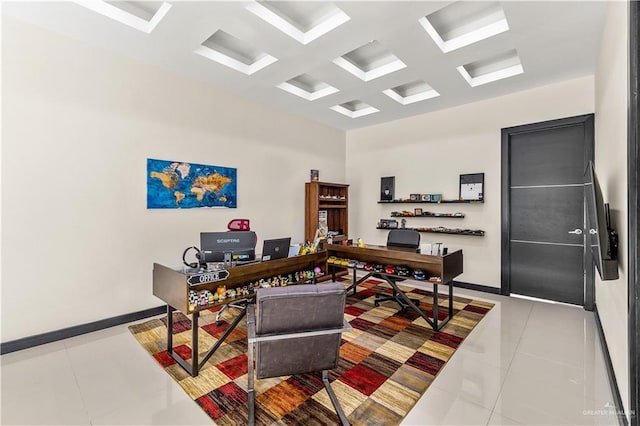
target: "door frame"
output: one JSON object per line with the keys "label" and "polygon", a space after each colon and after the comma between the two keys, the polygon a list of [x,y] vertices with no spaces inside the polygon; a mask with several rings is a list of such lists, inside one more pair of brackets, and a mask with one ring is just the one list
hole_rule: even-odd
{"label": "door frame", "polygon": [[[585,149],[585,165],[590,160],[594,160],[594,113],[577,116],[505,128],[501,129],[501,294],[507,296],[511,294],[510,251],[510,156],[510,142],[512,136],[528,133],[554,129],[582,124],[585,129],[586,144]],[[585,310],[592,311],[594,307],[595,291],[593,261],[585,243],[583,255],[586,273],[583,305]]]}
{"label": "door frame", "polygon": [[640,363],[638,359],[640,352],[640,269],[638,258],[640,251],[640,228],[638,224],[638,211],[640,207],[640,199],[639,194],[640,186],[638,169],[640,165],[640,122],[637,117],[640,112],[640,100],[638,92],[640,88],[640,76],[638,69],[640,62],[638,51],[640,47],[640,4],[636,1],[629,1],[629,84],[628,107],[628,248],[628,334],[629,354],[630,426],[640,426]]}

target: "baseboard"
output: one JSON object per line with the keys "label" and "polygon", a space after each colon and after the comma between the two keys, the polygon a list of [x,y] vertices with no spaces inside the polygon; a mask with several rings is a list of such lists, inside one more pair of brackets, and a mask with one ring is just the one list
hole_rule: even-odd
{"label": "baseboard", "polygon": [[596,326],[603,353],[606,369],[607,367],[607,373],[614,401],[615,408],[620,426],[628,426],[628,420],[625,414],[624,408],[613,367],[605,337],[604,332],[596,304],[593,311],[596,323]]}
{"label": "baseboard", "polygon": [[41,334],[27,337],[6,342],[0,343],[0,355],[9,353],[64,339],[88,333],[142,319],[161,314],[166,312],[166,305],[140,311],[122,315],[93,322],[70,327]]}
{"label": "baseboard", "polygon": [[501,294],[501,289],[493,287],[458,281],[453,280],[453,286],[455,287],[484,292],[494,294]]}

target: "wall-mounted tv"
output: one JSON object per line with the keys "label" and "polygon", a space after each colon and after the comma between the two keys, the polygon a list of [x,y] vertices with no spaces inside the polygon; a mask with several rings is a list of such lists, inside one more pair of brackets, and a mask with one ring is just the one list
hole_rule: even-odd
{"label": "wall-mounted tv", "polygon": [[613,280],[618,279],[617,242],[617,234],[612,227],[609,209],[609,205],[604,203],[601,190],[595,172],[593,162],[589,162],[585,174],[585,196],[587,219],[587,232],[586,241],[591,252],[594,262],[602,280]]}

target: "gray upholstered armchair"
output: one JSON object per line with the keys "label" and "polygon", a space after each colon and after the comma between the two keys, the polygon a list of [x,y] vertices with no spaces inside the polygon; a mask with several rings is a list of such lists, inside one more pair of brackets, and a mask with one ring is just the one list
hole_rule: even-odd
{"label": "gray upholstered armchair", "polygon": [[329,383],[327,371],[337,367],[342,332],[352,329],[344,319],[345,297],[344,285],[338,283],[315,285],[300,285],[256,290],[255,304],[250,306],[247,313],[248,339],[248,404],[249,424],[253,425],[255,421],[255,403],[254,376],[259,379],[312,372],[322,371],[322,380],[342,424],[349,424],[336,396]]}

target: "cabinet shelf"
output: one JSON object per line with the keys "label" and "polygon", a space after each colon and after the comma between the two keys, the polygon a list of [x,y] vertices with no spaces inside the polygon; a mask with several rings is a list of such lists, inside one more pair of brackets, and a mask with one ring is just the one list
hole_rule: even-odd
{"label": "cabinet shelf", "polygon": [[428,233],[451,234],[452,235],[461,235],[481,237],[485,235],[485,231],[481,230],[458,229],[438,228],[389,228],[377,227],[376,229],[384,230],[399,229],[415,230],[419,232]]}
{"label": "cabinet shelf", "polygon": [[345,209],[348,207],[345,205],[325,204],[321,204],[320,203],[319,208],[324,209]]}

